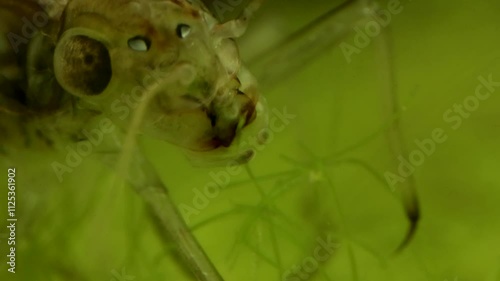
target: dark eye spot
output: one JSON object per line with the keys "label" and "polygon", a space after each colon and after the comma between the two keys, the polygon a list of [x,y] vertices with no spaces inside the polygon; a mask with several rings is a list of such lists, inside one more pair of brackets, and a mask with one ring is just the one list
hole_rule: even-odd
{"label": "dark eye spot", "polygon": [[214,113],[208,112],[207,111],[207,116],[209,119],[211,123],[211,126],[214,127],[216,126],[217,121],[217,117]]}
{"label": "dark eye spot", "polygon": [[89,54],[86,54],[84,57],[84,63],[88,65],[91,65],[94,61],[94,56]]}
{"label": "dark eye spot", "polygon": [[64,47],[61,59],[63,66],[62,70],[63,76],[61,77],[66,85],[70,85],[72,89],[76,89],[85,95],[98,95],[104,91],[111,79],[112,74],[111,63],[111,59],[108,51],[105,45],[94,39],[84,36],[74,36],[74,37],[67,41]]}
{"label": "dark eye spot", "polygon": [[136,36],[128,40],[128,44],[129,48],[135,51],[144,52],[148,51],[150,49],[151,45],[151,41],[147,38],[143,36]]}
{"label": "dark eye spot", "polygon": [[187,37],[190,34],[191,28],[189,25],[185,24],[179,24],[176,29],[176,33],[179,38],[183,39]]}

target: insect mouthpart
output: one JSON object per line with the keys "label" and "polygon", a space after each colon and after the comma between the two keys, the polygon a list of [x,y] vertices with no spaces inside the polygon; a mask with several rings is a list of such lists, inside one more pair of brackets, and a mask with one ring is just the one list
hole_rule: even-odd
{"label": "insect mouthpart", "polygon": [[229,94],[230,96],[231,102],[224,101],[220,102],[216,99],[210,106],[206,113],[213,128],[214,135],[213,140],[215,148],[220,146],[229,147],[235,138],[242,129],[246,127],[254,121],[256,117],[256,102],[239,90],[234,90]]}

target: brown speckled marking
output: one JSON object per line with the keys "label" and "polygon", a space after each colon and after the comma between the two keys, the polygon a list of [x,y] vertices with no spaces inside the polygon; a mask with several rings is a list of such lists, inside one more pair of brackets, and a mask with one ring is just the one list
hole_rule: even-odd
{"label": "brown speckled marking", "polygon": [[169,0],[173,3],[179,6],[184,9],[187,9],[189,14],[194,18],[199,19],[201,16],[198,10],[194,9],[190,3],[182,0]]}
{"label": "brown speckled marking", "polygon": [[199,19],[200,17],[200,15],[198,11],[194,9],[192,9],[191,8],[190,13],[193,18]]}
{"label": "brown speckled marking", "polygon": [[171,0],[171,2],[175,4],[184,8],[186,7],[184,1],[178,0]]}

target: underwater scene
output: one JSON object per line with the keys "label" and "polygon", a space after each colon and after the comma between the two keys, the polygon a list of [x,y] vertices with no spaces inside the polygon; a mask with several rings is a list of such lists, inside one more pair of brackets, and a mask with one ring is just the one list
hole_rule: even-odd
{"label": "underwater scene", "polygon": [[500,281],[500,41],[499,1],[349,0],[0,0],[0,237],[0,280],[47,281],[225,281]]}

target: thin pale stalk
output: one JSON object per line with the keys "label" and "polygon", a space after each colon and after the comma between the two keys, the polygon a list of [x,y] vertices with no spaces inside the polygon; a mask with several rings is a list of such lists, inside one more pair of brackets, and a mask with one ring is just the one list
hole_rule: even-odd
{"label": "thin pale stalk", "polygon": [[[184,268],[191,272],[197,281],[223,281],[223,279],[189,228],[184,221],[175,204],[164,185],[159,178],[154,168],[139,149],[133,148],[128,154],[130,159],[126,174],[120,174],[131,185],[145,203],[151,212],[160,233],[160,237],[163,241],[167,249],[173,244],[180,259],[179,263]],[[104,150],[100,154],[101,160],[109,166],[115,169],[118,159],[124,159],[120,153],[122,146],[120,142],[124,137],[116,134],[113,139],[108,139],[104,146]]]}
{"label": "thin pale stalk", "polygon": [[[381,77],[381,81],[383,81],[382,92],[384,96],[382,100],[386,102],[385,104],[386,112],[388,112],[393,116],[399,115],[401,107],[397,90],[397,82],[395,76],[395,68],[392,57],[392,40],[390,27],[388,27],[374,40],[376,51],[377,64],[380,70],[378,72]],[[404,249],[411,241],[417,229],[418,222],[420,217],[420,211],[417,193],[417,188],[415,179],[413,175],[409,175],[398,191],[401,193],[403,204],[410,226],[404,239],[395,252],[397,253]],[[402,130],[401,122],[401,118],[394,118],[391,126],[387,132],[387,137],[389,142],[392,155],[396,160],[399,155],[403,156],[408,155],[408,151]]]}

